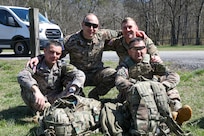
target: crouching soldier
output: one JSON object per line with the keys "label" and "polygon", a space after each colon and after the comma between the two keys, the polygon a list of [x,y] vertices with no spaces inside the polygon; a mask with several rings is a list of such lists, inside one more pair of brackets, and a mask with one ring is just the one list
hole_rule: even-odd
{"label": "crouching soldier", "polygon": [[149,54],[147,54],[147,49],[144,42],[142,38],[135,38],[130,41],[129,46],[128,53],[129,55],[121,65],[119,65],[117,69],[116,86],[119,91],[118,100],[120,102],[124,102],[127,98],[127,90],[134,84],[138,81],[145,81],[149,80],[156,81],[160,82],[165,86],[168,97],[170,100],[170,106],[172,113],[173,118],[174,118],[179,125],[182,125],[182,123],[190,119],[192,115],[192,111],[190,107],[191,106],[186,105],[182,106],[182,105],[179,93],[176,89],[176,85],[179,83],[180,79],[179,75],[177,73],[169,71],[164,65],[162,61],[157,59],[157,62],[154,62],[151,58]]}
{"label": "crouching soldier", "polygon": [[77,94],[83,96],[84,96],[82,89],[84,85],[85,80],[85,76],[84,73],[72,65],[66,63],[66,62],[58,59],[60,58],[62,51],[62,47],[60,43],[56,41],[50,41],[52,42],[48,43],[44,49],[44,56],[36,66],[32,68],[28,66],[28,67],[25,68],[19,73],[17,78],[21,88],[21,94],[22,98],[26,104],[27,105],[33,110],[33,112],[39,111],[43,111],[46,107],[53,103],[56,99],[69,95],[71,93]]}

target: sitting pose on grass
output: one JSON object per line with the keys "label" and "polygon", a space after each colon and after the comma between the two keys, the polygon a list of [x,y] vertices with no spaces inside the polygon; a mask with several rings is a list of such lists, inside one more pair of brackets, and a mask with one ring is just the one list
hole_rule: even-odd
{"label": "sitting pose on grass", "polygon": [[79,70],[71,64],[68,64],[64,61],[58,59],[60,58],[62,51],[62,47],[60,43],[56,41],[50,41],[44,49],[44,55],[35,68],[28,66],[25,68],[19,73],[17,78],[21,88],[21,94],[22,98],[24,101],[34,112],[39,111],[43,111],[45,108],[47,104],[46,103],[51,104],[57,99],[68,95],[72,93],[78,94],[84,96],[82,89],[84,85],[85,80],[85,76],[83,72]]}
{"label": "sitting pose on grass", "polygon": [[160,82],[165,86],[167,94],[170,100],[170,106],[172,113],[173,117],[177,122],[180,126],[185,121],[189,120],[191,118],[192,112],[190,106],[186,105],[182,106],[181,101],[181,99],[178,90],[177,91],[176,86],[180,81],[180,77],[177,73],[173,72],[166,68],[162,61],[158,61],[158,63],[153,62],[152,64],[151,60],[151,56],[147,53],[147,48],[143,39],[141,38],[133,38],[129,43],[128,52],[129,56],[119,65],[117,69],[116,86],[119,91],[118,100],[118,101],[122,102],[126,100],[126,97],[127,91],[130,87],[132,85],[138,81],[142,81],[151,80]]}

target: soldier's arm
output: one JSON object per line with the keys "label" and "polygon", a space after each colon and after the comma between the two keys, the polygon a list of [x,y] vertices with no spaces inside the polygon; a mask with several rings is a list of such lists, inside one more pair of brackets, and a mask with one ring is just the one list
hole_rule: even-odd
{"label": "soldier's arm", "polygon": [[151,56],[155,56],[153,55],[159,56],[159,52],[156,46],[152,40],[148,37],[146,39],[145,37],[145,41],[144,39],[146,45],[148,54],[150,54]]}
{"label": "soldier's arm", "polygon": [[117,45],[121,43],[119,43],[120,37],[115,37],[117,38],[113,38],[109,40],[105,40],[104,49],[104,51],[108,51],[113,50],[111,51],[116,51]]}
{"label": "soldier's arm", "polygon": [[128,69],[123,66],[120,67],[120,65],[117,69],[117,75],[116,73],[115,83],[116,87],[118,90],[122,90],[126,89],[132,85],[132,84],[129,80]]}
{"label": "soldier's arm", "polygon": [[31,88],[31,90],[32,90],[35,97],[35,105],[34,105],[36,109],[40,111],[44,110],[45,106],[45,104],[47,101],[45,97],[42,93],[37,85],[33,85]]}
{"label": "soldier's arm", "polygon": [[180,80],[180,76],[175,72],[169,71],[167,75],[166,76],[162,76],[161,80],[162,84],[166,87],[167,91],[173,89],[174,88],[179,84]]}
{"label": "soldier's arm", "polygon": [[110,40],[114,38],[116,38],[122,36],[122,31],[120,30],[116,30],[104,29],[100,29],[97,34],[98,34],[99,37],[104,40]]}
{"label": "soldier's arm", "polygon": [[[71,44],[69,40],[70,39],[66,39],[65,43],[64,44],[64,50],[62,52],[62,56],[61,54],[60,58],[64,58],[68,53],[70,43]],[[70,37],[69,36],[69,38],[70,38]]]}
{"label": "soldier's arm", "polygon": [[85,77],[85,76],[84,72],[78,69],[74,66],[70,64],[67,63],[68,62],[64,62],[62,63],[66,63],[63,67],[62,70],[63,73],[62,74],[64,75],[64,79],[65,83],[67,79],[67,81],[71,79],[72,79],[71,87],[72,86],[73,88],[74,86],[76,90],[79,89],[80,89],[84,87]]}
{"label": "soldier's arm", "polygon": [[38,85],[37,82],[32,76],[34,74],[33,70],[29,67],[24,68],[21,72],[20,71],[17,77],[18,83],[22,86],[28,89],[31,89],[33,85],[37,85],[36,86]]}
{"label": "soldier's arm", "polygon": [[64,44],[64,48],[62,52],[62,56],[61,54],[60,58],[63,58],[68,54],[69,50],[69,45],[71,44],[69,40],[68,38]]}

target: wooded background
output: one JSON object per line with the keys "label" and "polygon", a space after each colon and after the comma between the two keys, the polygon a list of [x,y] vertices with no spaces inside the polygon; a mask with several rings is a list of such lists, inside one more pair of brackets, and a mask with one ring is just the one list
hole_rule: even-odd
{"label": "wooded background", "polygon": [[85,14],[91,12],[97,15],[100,21],[100,28],[117,29],[121,29],[121,22],[125,17],[130,16],[136,20],[140,30],[145,31],[148,36],[158,45],[164,45],[168,44],[173,46],[176,45],[200,45],[204,44],[204,15],[203,11],[204,5],[204,0],[0,0],[0,5],[5,5],[38,8],[41,13],[48,17],[49,20],[54,20],[61,28],[65,36],[81,30],[81,22]]}

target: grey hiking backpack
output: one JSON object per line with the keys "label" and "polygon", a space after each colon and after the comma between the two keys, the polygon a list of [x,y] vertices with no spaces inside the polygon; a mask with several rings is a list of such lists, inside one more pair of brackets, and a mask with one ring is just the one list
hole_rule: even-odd
{"label": "grey hiking backpack", "polygon": [[89,134],[94,132],[99,126],[99,116],[101,108],[101,102],[94,99],[88,98],[83,97],[75,95],[71,95],[67,97],[66,97],[56,100],[54,104],[49,108],[44,111],[44,115],[40,121],[40,129],[37,130],[42,132],[38,135],[42,134],[46,136],[80,136],[89,135]]}

